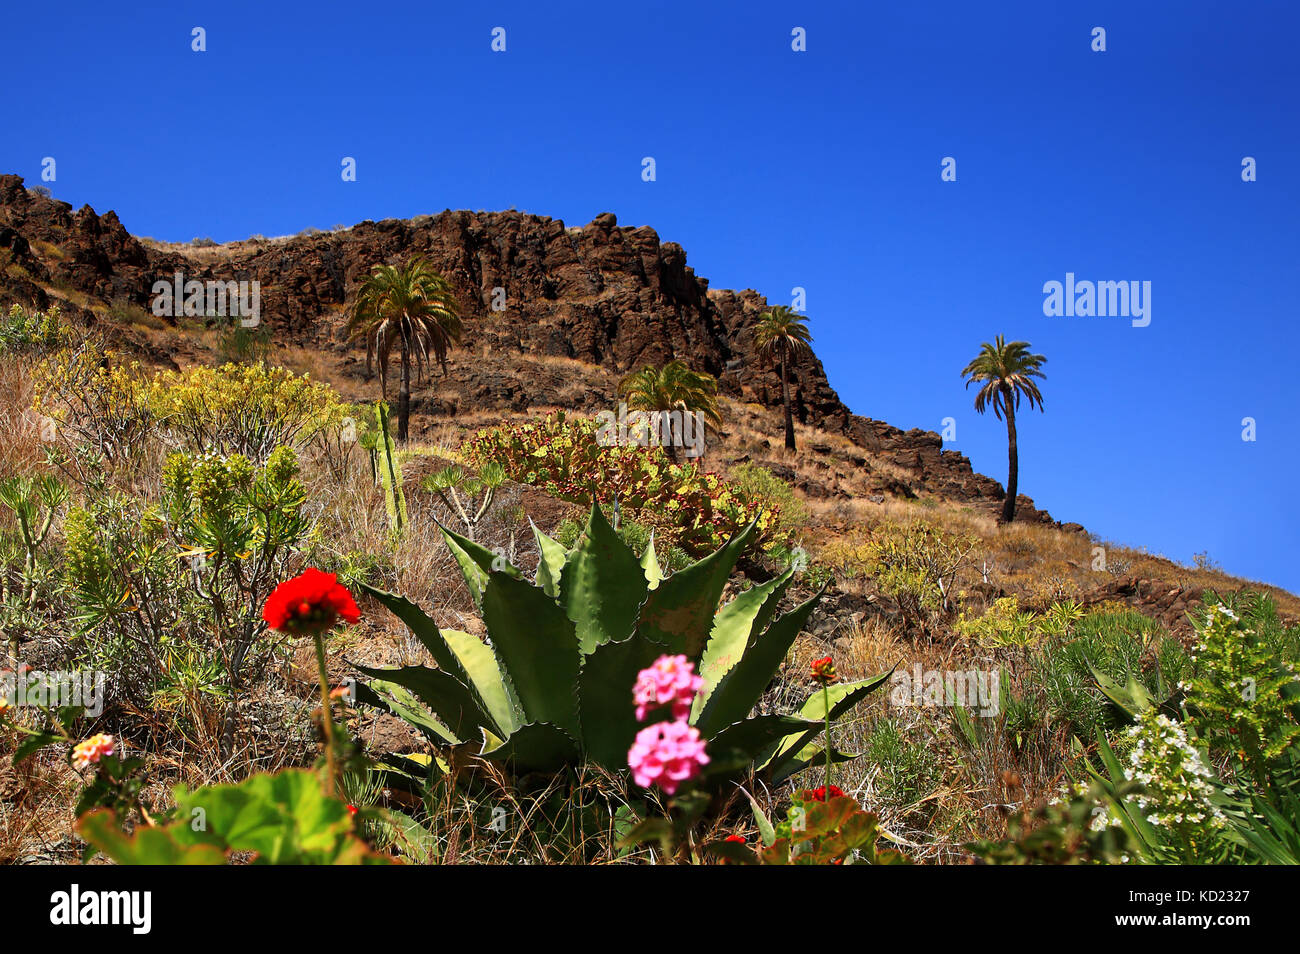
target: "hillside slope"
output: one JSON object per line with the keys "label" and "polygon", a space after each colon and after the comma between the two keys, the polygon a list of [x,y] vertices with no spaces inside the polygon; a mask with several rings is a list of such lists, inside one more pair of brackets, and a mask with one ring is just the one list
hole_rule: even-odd
{"label": "hillside slope", "polygon": [[[452,283],[466,314],[464,346],[452,355],[448,375],[417,386],[413,399],[417,429],[434,417],[481,411],[523,412],[536,407],[564,407],[585,412],[613,407],[616,377],[627,370],[680,357],[718,377],[723,395],[741,404],[777,407],[780,399],[779,375],[751,360],[752,329],[769,302],[755,291],[710,290],[707,279],[695,275],[680,244],[662,241],[652,227],[620,227],[610,212],[577,229],[549,217],[524,214],[451,211],[410,220],[365,221],[349,229],[277,239],[255,239],[218,246],[164,244],[132,237],[114,213],[71,206],[28,190],[19,176],[0,175],[0,297],[45,307],[52,303],[87,322],[116,322],[128,345],[156,364],[175,366],[197,358],[192,338],[166,334],[176,323],[149,315],[153,283],[183,273],[185,279],[260,282],[262,317],[277,346],[309,350],[331,379],[364,387],[364,347],[346,344],[341,325],[361,279],[376,265],[424,255]],[[864,471],[863,491],[907,498],[926,496],[990,506],[1003,496],[1001,483],[974,472],[965,455],[944,449],[938,433],[905,430],[853,413],[841,402],[814,353],[792,367],[791,388],[798,422],[844,438],[862,452],[841,455],[844,469]],[[1022,520],[1048,520],[1022,498]],[[505,311],[492,310],[496,288],[504,289]]]}

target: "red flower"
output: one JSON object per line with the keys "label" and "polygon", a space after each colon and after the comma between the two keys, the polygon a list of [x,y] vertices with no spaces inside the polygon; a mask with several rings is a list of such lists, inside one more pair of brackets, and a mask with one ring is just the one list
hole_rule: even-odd
{"label": "red flower", "polygon": [[351,815],[355,815],[358,813],[358,809],[353,804],[349,804],[346,806],[348,811]]}
{"label": "red flower", "polygon": [[[819,786],[818,788],[805,790],[801,793],[804,801],[813,801],[824,802],[828,800],[828,786]],[[845,797],[845,793],[839,787],[832,784],[829,787],[829,798]]]}
{"label": "red flower", "polygon": [[837,676],[832,657],[828,656],[815,660],[811,664],[811,675],[814,680],[824,685],[828,685],[836,681]]}
{"label": "red flower", "polygon": [[356,624],[360,618],[360,612],[349,591],[337,582],[336,575],[324,573],[316,568],[309,568],[300,575],[278,585],[264,605],[263,618],[271,628],[294,635],[318,635],[330,629],[339,617],[349,624]]}

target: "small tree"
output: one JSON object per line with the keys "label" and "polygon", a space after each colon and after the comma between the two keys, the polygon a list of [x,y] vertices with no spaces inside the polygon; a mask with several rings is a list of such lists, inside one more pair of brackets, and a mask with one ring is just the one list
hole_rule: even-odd
{"label": "small tree", "polygon": [[367,374],[376,356],[383,400],[387,400],[386,387],[389,358],[394,348],[400,348],[401,382],[398,399],[398,440],[408,439],[411,373],[412,364],[418,374],[426,371],[430,355],[436,358],[445,376],[447,351],[460,340],[462,329],[459,305],[447,281],[421,259],[414,259],[402,267],[379,265],[362,284],[348,327],[353,340],[364,337],[367,344]]}

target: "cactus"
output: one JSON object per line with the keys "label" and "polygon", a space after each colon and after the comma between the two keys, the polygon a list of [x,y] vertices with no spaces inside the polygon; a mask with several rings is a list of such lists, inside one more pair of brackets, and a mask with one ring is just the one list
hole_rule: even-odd
{"label": "cactus", "polygon": [[400,464],[397,458],[395,446],[389,431],[389,408],[386,402],[381,401],[376,404],[376,416],[379,432],[377,443],[380,480],[385,496],[385,504],[392,530],[397,534],[401,534],[407,522],[407,513]]}
{"label": "cactus", "polygon": [[[588,760],[615,771],[626,768],[627,752],[637,730],[631,691],[638,672],[664,653],[684,654],[695,663],[705,684],[689,718],[714,751],[743,753],[744,760],[777,781],[826,756],[815,741],[824,729],[827,698],[832,722],[887,680],[890,673],[812,693],[795,715],[749,715],[775,675],[793,641],[819,601],[821,592],[779,617],[775,610],[794,578],[794,569],[749,589],[719,609],[718,602],[736,562],[756,531],[752,524],[713,553],[669,576],[663,576],[651,546],[640,559],[620,540],[595,503],[585,530],[570,552],[534,527],[541,558],[532,583],[491,551],[443,527],[442,531],[486,624],[488,642],[463,632],[439,629],[423,611],[404,598],[363,584],[363,588],[403,621],[428,650],[438,667],[357,668],[375,681],[357,687],[359,700],[405,719],[439,746],[463,749],[521,772],[552,771]],[[838,761],[854,757],[835,751]]]}

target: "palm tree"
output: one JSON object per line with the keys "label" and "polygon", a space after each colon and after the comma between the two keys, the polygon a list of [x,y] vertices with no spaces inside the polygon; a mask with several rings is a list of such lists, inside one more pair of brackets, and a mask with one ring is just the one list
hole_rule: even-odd
{"label": "palm tree", "polygon": [[1032,410],[1035,404],[1043,411],[1043,398],[1034,378],[1046,378],[1040,369],[1046,361],[1045,356],[1029,353],[1029,343],[1022,341],[1007,343],[1000,334],[992,344],[983,342],[980,353],[962,370],[968,388],[972,383],[983,382],[975,398],[975,410],[982,415],[990,405],[1000,420],[1005,415],[1008,433],[1009,459],[1009,475],[1001,519],[1005,524],[1014,521],[1018,479],[1018,456],[1015,414],[1023,395]]}
{"label": "palm tree", "polygon": [[788,365],[805,353],[810,354],[812,337],[805,324],[807,318],[795,312],[787,306],[776,306],[761,316],[755,334],[755,348],[760,361],[778,361],[780,367],[785,425],[785,447],[790,450],[796,449],[788,382]]}
{"label": "palm tree", "polygon": [[401,378],[398,401],[398,440],[406,440],[408,435],[411,365],[415,365],[417,374],[426,372],[430,354],[434,355],[446,375],[446,356],[450,347],[459,342],[462,329],[459,306],[447,281],[418,257],[402,266],[379,265],[363,283],[347,327],[353,341],[364,336],[367,344],[367,374],[371,373],[371,362],[377,355],[381,392],[385,401],[388,365],[392,349],[400,344]]}
{"label": "palm tree", "polygon": [[[697,412],[716,426],[722,424],[716,397],[717,389],[716,379],[707,373],[694,371],[681,360],[672,360],[660,369],[648,365],[625,376],[618,384],[618,394],[625,398],[629,409],[655,413],[679,410],[684,414]],[[677,460],[675,448],[669,440],[663,443],[671,459]]]}

